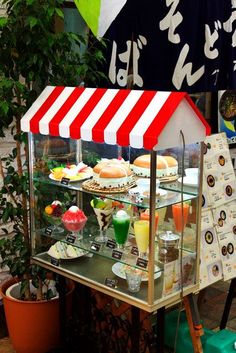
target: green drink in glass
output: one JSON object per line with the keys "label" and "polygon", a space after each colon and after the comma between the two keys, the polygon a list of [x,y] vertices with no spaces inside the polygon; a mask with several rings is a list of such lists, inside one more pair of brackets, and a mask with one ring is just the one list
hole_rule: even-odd
{"label": "green drink in glass", "polygon": [[120,210],[114,215],[113,216],[113,223],[115,238],[117,245],[118,249],[123,249],[128,237],[130,224],[130,217],[124,210]]}

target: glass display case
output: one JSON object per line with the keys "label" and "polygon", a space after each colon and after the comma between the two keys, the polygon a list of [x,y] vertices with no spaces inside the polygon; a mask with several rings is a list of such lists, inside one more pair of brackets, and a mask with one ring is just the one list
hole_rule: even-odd
{"label": "glass display case", "polygon": [[[131,133],[142,119],[145,112],[133,104],[131,112],[125,112],[125,118],[120,116],[118,131],[115,124],[111,125],[119,111],[127,103],[127,90],[108,90],[104,93],[102,89],[84,89],[77,95],[83,95],[88,90],[93,107],[89,109],[87,103],[81,101],[81,96],[65,110],[65,106],[73,92],[72,87],[67,97],[55,110],[55,100],[49,104],[48,99],[57,88],[51,88],[49,93],[45,90],[22,120],[22,130],[29,132],[31,233],[33,262],[102,292],[150,312],[160,307],[176,301],[183,295],[196,291],[198,286],[199,250],[199,217],[201,205],[201,181],[204,136],[209,133],[209,128],[188,97],[176,93],[179,100],[174,109],[171,101],[172,110],[166,111],[162,120],[158,114],[160,107],[155,101],[148,114],[153,116],[151,123],[146,117],[147,126],[135,135]],[[114,113],[114,94],[126,95]],[[145,111],[149,109],[154,99],[164,99],[153,92]],[[158,117],[162,129],[153,129]],[[138,140],[147,133],[149,127],[151,133],[142,139],[142,145]],[[187,109],[189,122],[183,121]],[[101,135],[105,130],[105,141],[101,142]],[[116,129],[117,141],[111,135]],[[132,128],[124,128],[126,123],[130,125],[132,120]],[[138,91],[131,91],[128,95],[136,95]],[[78,116],[83,114],[83,122],[79,121]],[[76,116],[72,110],[77,103]],[[168,120],[163,125],[163,120],[169,114]],[[97,92],[101,94],[100,98],[93,96]],[[110,102],[104,103],[105,97]],[[179,104],[185,99],[184,105]],[[175,113],[180,107],[180,113]],[[64,115],[59,117],[64,109]]]}

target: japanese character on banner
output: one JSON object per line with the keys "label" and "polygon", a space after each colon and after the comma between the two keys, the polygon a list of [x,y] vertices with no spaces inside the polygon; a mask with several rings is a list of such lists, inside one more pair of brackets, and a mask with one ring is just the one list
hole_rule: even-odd
{"label": "japanese character on banner", "polygon": [[132,73],[133,85],[137,85],[139,87],[143,87],[143,80],[139,73],[139,69],[138,64],[141,53],[141,50],[143,50],[143,47],[147,45],[147,41],[145,37],[141,35],[139,35],[136,41],[126,41],[126,51],[121,53],[118,52],[117,44],[116,41],[113,41],[111,58],[110,62],[109,71],[109,78],[113,84],[117,83],[121,87],[126,87],[127,85],[128,78],[130,66],[131,56],[132,52]]}
{"label": "japanese character on banner", "polygon": [[[191,53],[192,48],[189,43],[181,41],[180,28],[178,34],[177,30],[183,21],[183,17],[180,11],[177,10],[181,0],[166,0],[166,5],[169,11],[163,19],[159,23],[159,27],[162,32],[168,30],[168,41],[174,44],[180,44],[182,48],[179,53],[179,56],[173,71],[172,82],[176,89],[180,90],[185,79],[189,87],[194,85],[205,73],[205,64],[193,71],[193,63],[187,61],[187,58]],[[213,29],[210,24],[205,23],[205,35],[204,54],[206,58],[213,61],[219,57],[219,47],[218,42],[223,30],[227,33],[232,33],[232,48],[236,47],[236,30],[233,30],[233,24],[236,19],[236,11],[232,11],[230,18],[222,24],[219,19],[216,19],[213,24]],[[214,84],[216,87],[220,71],[218,67],[215,67],[210,75],[215,76]],[[232,60],[233,70],[234,72],[236,69],[236,61]],[[232,8],[236,8],[236,1],[232,0]],[[216,61],[216,65],[218,65],[218,61]]]}
{"label": "japanese character on banner", "polygon": [[168,29],[168,40],[173,43],[175,44],[180,43],[181,39],[180,40],[180,35],[177,33],[175,33],[176,28],[178,27],[183,20],[183,17],[179,11],[175,12],[179,3],[180,0],[166,0],[166,4],[169,8],[170,5],[170,9],[169,12],[164,19],[161,20],[159,24],[160,25],[160,29],[163,31]]}

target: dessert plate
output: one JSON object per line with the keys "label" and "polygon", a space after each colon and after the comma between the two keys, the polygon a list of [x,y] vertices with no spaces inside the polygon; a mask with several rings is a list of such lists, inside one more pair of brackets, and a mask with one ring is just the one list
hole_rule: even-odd
{"label": "dessert plate", "polygon": [[[81,172],[80,175],[71,177],[70,176],[65,174],[64,177],[69,179],[71,181],[69,182],[74,182],[83,181],[91,177],[92,177],[93,171],[92,173],[92,168],[88,167],[86,172]],[[58,179],[54,177],[53,173],[50,173],[49,176],[50,179],[56,181],[61,181],[61,178]]]}
{"label": "dessert plate", "polygon": [[65,260],[75,259],[81,257],[85,255],[87,255],[88,252],[84,250],[73,246],[69,244],[69,245],[63,242],[58,242],[53,245],[50,248],[47,253],[50,256],[58,259]]}
{"label": "dessert plate", "polygon": [[[126,279],[125,269],[130,266],[123,264],[119,262],[116,262],[112,267],[112,272],[117,276],[123,279]],[[154,278],[155,279],[159,278],[161,275],[160,269],[159,267],[155,265],[155,269]],[[144,271],[143,272],[142,281],[148,281],[148,272]],[[159,271],[159,272],[155,272],[157,271]]]}
{"label": "dessert plate", "polygon": [[[183,184],[187,186],[197,187],[198,185],[198,179],[197,179],[190,177],[185,176],[183,179]],[[182,182],[182,178],[179,178],[178,181],[180,183]]]}

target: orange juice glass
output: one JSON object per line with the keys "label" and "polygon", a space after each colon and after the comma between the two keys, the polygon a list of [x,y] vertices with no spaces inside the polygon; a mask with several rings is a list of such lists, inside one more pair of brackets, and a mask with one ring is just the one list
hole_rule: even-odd
{"label": "orange juice glass", "polygon": [[[181,233],[183,227],[183,230],[187,222],[187,220],[189,213],[189,209],[190,205],[187,203],[183,203],[183,205],[180,203],[172,205],[172,209],[173,217],[175,225],[175,228],[178,233]],[[182,220],[182,205],[183,207],[183,223]]]}
{"label": "orange juice glass", "polygon": [[[147,211],[141,213],[140,216],[140,220],[148,220],[149,222],[150,218],[150,215],[148,210],[145,210]],[[155,232],[156,232],[158,224],[158,214],[159,213],[155,212]]]}

